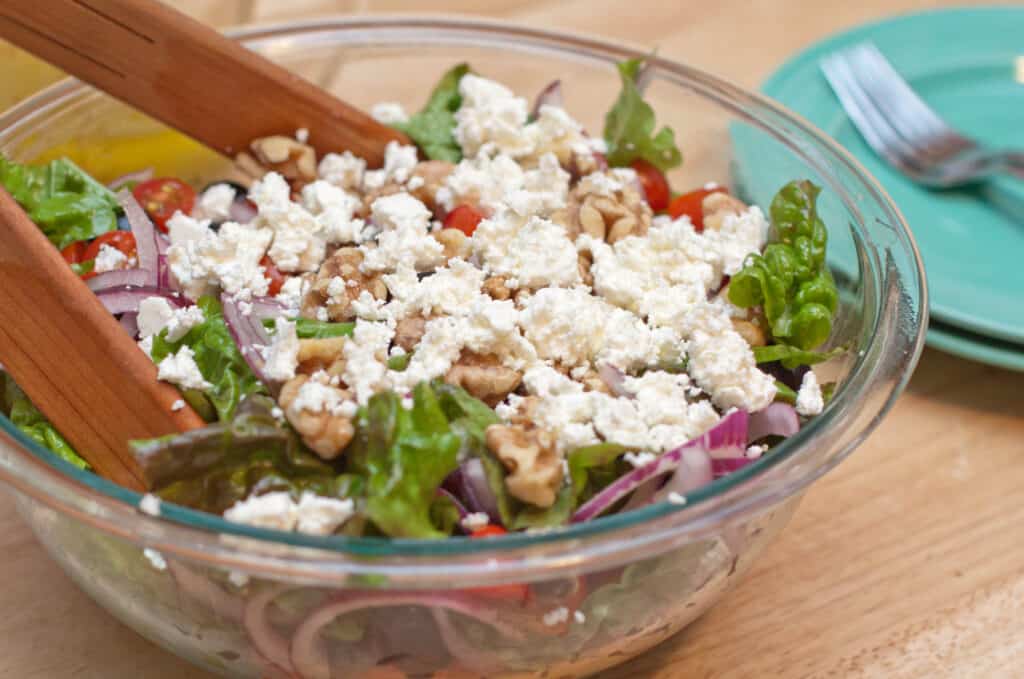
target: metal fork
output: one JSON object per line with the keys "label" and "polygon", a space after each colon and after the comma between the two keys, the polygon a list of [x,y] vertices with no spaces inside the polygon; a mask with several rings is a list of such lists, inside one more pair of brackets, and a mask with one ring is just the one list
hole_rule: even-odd
{"label": "metal fork", "polygon": [[950,127],[919,97],[873,44],[862,43],[824,57],[819,64],[845,110],[869,145],[888,162],[918,183],[935,188],[951,188],[984,180],[994,174],[1004,172],[1024,179],[1024,151],[987,149]]}

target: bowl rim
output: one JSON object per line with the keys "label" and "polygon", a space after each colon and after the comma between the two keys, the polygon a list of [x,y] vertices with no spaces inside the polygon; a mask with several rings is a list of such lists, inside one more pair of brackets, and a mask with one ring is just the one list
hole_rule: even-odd
{"label": "bowl rim", "polygon": [[[219,516],[165,503],[159,518],[143,514],[138,508],[142,495],[64,462],[21,432],[6,417],[0,416],[0,445],[13,453],[0,455],[0,479],[52,509],[69,514],[108,533],[191,560],[294,577],[341,578],[363,575],[384,575],[400,582],[421,582],[426,575],[450,587],[474,582],[529,580],[539,568],[574,571],[594,562],[618,563],[635,560],[642,550],[662,552],[677,544],[712,534],[721,523],[793,496],[845,458],[878,424],[908,382],[923,348],[928,309],[924,269],[914,238],[897,207],[878,183],[848,152],[802,117],[767,98],[697,69],[621,42],[582,33],[556,31],[476,18],[422,15],[380,16],[340,16],[240,27],[228,34],[249,44],[296,34],[311,35],[328,31],[366,31],[366,37],[346,44],[372,43],[390,31],[410,32],[430,30],[434,38],[420,37],[424,43],[528,48],[597,62],[644,56],[657,74],[685,82],[687,87],[724,106],[741,99],[769,111],[820,146],[864,184],[858,200],[876,203],[892,221],[889,225],[914,265],[909,289],[917,292],[912,342],[905,342],[906,361],[901,369],[893,369],[885,398],[872,403],[873,417],[836,453],[798,473],[764,482],[770,470],[793,465],[814,439],[854,405],[854,382],[862,388],[876,383],[867,350],[860,352],[834,399],[797,434],[778,445],[772,454],[688,494],[685,506],[663,503],[541,533],[515,533],[489,540],[464,539],[422,540],[304,535],[232,523]],[[85,95],[90,87],[69,78],[39,92],[0,115],[0,133],[63,102]],[[865,350],[896,334],[879,337],[879,324],[892,300],[883,299]],[[805,153],[789,147],[824,176],[829,174]],[[486,573],[480,573],[480,558],[487,558]]]}

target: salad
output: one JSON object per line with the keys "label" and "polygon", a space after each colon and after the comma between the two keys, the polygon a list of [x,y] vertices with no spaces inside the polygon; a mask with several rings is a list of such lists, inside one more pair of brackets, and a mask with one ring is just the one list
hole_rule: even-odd
{"label": "salad", "polygon": [[[387,101],[372,108],[375,119],[405,132],[415,145],[388,144],[384,167],[373,169],[347,151],[319,157],[307,141],[316,130],[258,139],[236,159],[233,176],[201,189],[144,170],[105,186],[66,158],[31,167],[0,157],[0,180],[157,366],[159,377],[181,390],[175,408],[193,407],[209,424],[200,430],[131,443],[151,489],[141,509],[156,514],[163,500],[222,515],[231,522],[310,534],[432,539],[554,529],[659,502],[685,503],[687,493],[755,461],[822,411],[834,385],[820,384],[810,366],[836,354],[818,350],[829,338],[838,295],[825,261],[827,231],[815,208],[819,188],[804,179],[783,184],[766,210],[745,203],[715,182],[676,193],[664,174],[683,162],[672,128],[661,126],[643,95],[643,61],[620,63],[621,92],[609,108],[602,137],[592,136],[562,107],[561,84],[554,82],[532,102],[461,64],[446,73],[417,113]],[[81,468],[87,465],[8,377],[0,405],[14,423],[43,445]]]}

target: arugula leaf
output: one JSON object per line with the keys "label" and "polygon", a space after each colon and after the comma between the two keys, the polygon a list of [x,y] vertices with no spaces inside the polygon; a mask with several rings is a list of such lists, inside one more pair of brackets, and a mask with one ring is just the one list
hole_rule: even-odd
{"label": "arugula leaf", "polygon": [[471,71],[467,63],[460,63],[445,73],[434,89],[424,108],[412,116],[407,122],[392,125],[397,129],[407,134],[430,159],[458,163],[462,158],[461,148],[454,138],[455,114],[462,102],[458,87],[462,77]]}
{"label": "arugula leaf", "polygon": [[24,433],[59,457],[81,469],[90,469],[88,463],[80,457],[67,441],[35,406],[10,376],[0,373],[4,383],[3,400],[9,419]]}
{"label": "arugula leaf", "polygon": [[66,158],[57,159],[46,165],[34,166],[18,164],[0,154],[0,185],[6,188],[55,246],[61,249],[77,241],[87,240],[117,228],[117,219],[120,209],[114,194]]}
{"label": "arugula leaf", "polygon": [[793,369],[800,366],[817,364],[831,359],[842,354],[846,351],[845,347],[837,347],[827,352],[815,352],[784,344],[775,344],[765,346],[753,347],[754,358],[758,364],[779,361],[785,369]]}
{"label": "arugula leaf", "polygon": [[157,495],[168,501],[219,514],[237,502],[255,493],[262,494],[274,491],[289,491],[297,500],[302,491],[308,490],[325,497],[355,497],[362,493],[362,478],[339,473],[304,448],[293,430],[280,424],[271,414],[275,402],[267,396],[258,395],[245,398],[232,419],[189,432],[146,440],[132,441],[131,446],[149,484]]}
{"label": "arugula leaf", "polygon": [[414,389],[412,409],[408,410],[402,406],[400,397],[390,392],[377,393],[356,416],[356,434],[346,453],[349,469],[366,478],[365,511],[367,516],[381,532],[392,537],[441,538],[447,535],[432,522],[431,513],[437,490],[445,479],[457,466],[457,456],[461,443],[460,438],[452,429],[430,384],[423,382]]}
{"label": "arugula leaf", "polygon": [[[297,336],[301,339],[321,339],[345,336],[351,336],[354,330],[355,324],[351,322],[325,322],[300,317],[291,320],[295,323]],[[266,318],[262,320],[263,326],[272,333],[275,329],[275,318]]]}
{"label": "arugula leaf", "polygon": [[167,342],[165,330],[154,336],[151,355],[154,362],[158,363],[170,354],[175,353],[183,346],[188,345],[195,354],[195,360],[203,377],[212,386],[203,391],[216,411],[218,419],[222,421],[229,420],[241,400],[247,395],[264,392],[264,388],[246,363],[232,337],[223,318],[220,302],[214,296],[203,296],[197,302],[205,317],[204,322],[192,328],[186,335],[174,342]]}
{"label": "arugula leaf", "polygon": [[611,166],[627,166],[637,159],[644,159],[664,171],[680,165],[683,158],[675,142],[674,131],[667,125],[655,133],[656,118],[652,107],[645,102],[635,81],[644,60],[636,58],[619,63],[618,68],[623,88],[605,119],[604,138],[608,146],[607,160]]}

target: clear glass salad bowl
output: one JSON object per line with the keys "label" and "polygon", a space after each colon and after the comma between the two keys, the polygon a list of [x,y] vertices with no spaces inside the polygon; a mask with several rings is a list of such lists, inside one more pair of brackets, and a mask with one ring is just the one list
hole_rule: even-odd
{"label": "clear glass salad bowl", "polygon": [[[228,523],[218,517],[168,505],[157,519],[138,510],[140,496],[55,459],[0,417],[0,475],[13,489],[24,517],[49,552],[87,593],[137,632],[208,670],[235,677],[565,677],[585,675],[627,660],[679,631],[715,603],[784,527],[809,484],[837,464],[871,432],[901,392],[919,356],[926,322],[926,288],[916,247],[898,211],[860,165],[812,126],[776,105],[695,69],[653,56],[647,95],[661,122],[675,128],[686,161],[669,178],[681,190],[713,180],[729,183],[744,200],[764,205],[787,180],[807,177],[823,187],[819,209],[831,233],[829,259],[840,289],[842,307],[829,344],[850,349],[817,372],[840,385],[823,413],[764,458],[689,495],[685,505],[659,504],[546,533],[519,534],[488,540],[408,541],[287,534]],[[386,99],[417,110],[437,75],[459,60],[523,93],[537,92],[552,79],[561,78],[569,112],[597,131],[619,87],[614,63],[647,51],[584,37],[473,20],[355,18],[307,22],[238,31],[247,44],[364,108]],[[97,92],[69,80],[43,92],[0,117],[0,150],[22,161],[67,154],[103,179],[148,166],[195,181],[217,177],[225,162]],[[528,587],[525,605],[504,595]]]}

